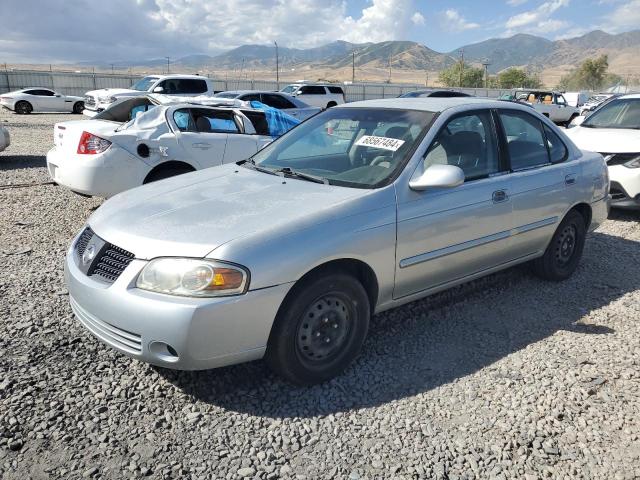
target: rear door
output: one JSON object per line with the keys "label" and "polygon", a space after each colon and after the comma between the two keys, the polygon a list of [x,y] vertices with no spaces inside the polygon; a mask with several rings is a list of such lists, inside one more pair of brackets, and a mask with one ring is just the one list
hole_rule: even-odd
{"label": "rear door", "polygon": [[178,142],[182,147],[189,159],[201,168],[222,165],[230,132],[239,130],[234,117],[233,112],[206,108],[181,108],[173,112],[173,120],[178,132],[176,136]]}
{"label": "rear door", "polygon": [[522,257],[543,251],[565,212],[576,194],[579,167],[576,162],[567,162],[568,156],[567,148],[555,132],[534,115],[521,111],[504,109],[499,111],[500,122],[505,135],[504,139],[509,156],[512,182],[512,199],[514,215],[514,226],[512,234],[512,247],[517,256]]}

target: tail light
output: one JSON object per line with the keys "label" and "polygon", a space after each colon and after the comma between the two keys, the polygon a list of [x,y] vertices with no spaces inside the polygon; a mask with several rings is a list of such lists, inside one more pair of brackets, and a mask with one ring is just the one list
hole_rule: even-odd
{"label": "tail light", "polygon": [[98,154],[103,152],[107,150],[110,146],[111,142],[107,140],[94,135],[83,130],[78,146],[77,153],[80,154]]}

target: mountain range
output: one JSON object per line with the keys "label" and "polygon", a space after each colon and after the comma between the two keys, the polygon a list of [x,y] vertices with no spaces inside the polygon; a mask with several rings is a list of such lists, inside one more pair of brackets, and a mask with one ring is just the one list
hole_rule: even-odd
{"label": "mountain range", "polygon": [[[608,54],[612,72],[632,64],[637,69],[637,59],[640,54],[640,29],[615,35],[598,30],[570,39],[552,41],[548,39],[528,34],[519,34],[506,38],[496,38],[464,46],[451,52],[441,53],[413,41],[390,41],[358,44],[341,41],[337,41],[318,47],[306,49],[279,47],[278,55],[281,68],[291,69],[314,68],[350,68],[353,61],[358,68],[392,68],[396,70],[419,70],[435,72],[447,67],[459,60],[460,51],[464,51],[465,61],[479,66],[485,61],[489,63],[489,72],[495,73],[512,66],[525,67],[535,72],[556,67],[572,68],[588,58],[603,54]],[[275,45],[244,45],[214,56],[199,54],[171,60],[171,69],[192,70],[250,70],[273,69],[275,62]],[[165,59],[125,62],[114,62],[115,68],[140,67],[161,67],[167,64]]]}

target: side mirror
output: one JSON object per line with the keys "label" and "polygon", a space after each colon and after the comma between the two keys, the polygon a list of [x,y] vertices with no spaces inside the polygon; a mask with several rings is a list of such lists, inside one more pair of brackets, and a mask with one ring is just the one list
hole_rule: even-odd
{"label": "side mirror", "polygon": [[164,88],[159,86],[153,89],[153,93],[160,93],[164,92]]}
{"label": "side mirror", "polygon": [[436,164],[429,167],[420,175],[409,182],[409,186],[412,190],[419,191],[423,191],[432,188],[452,188],[464,184],[465,176],[463,170],[455,165]]}

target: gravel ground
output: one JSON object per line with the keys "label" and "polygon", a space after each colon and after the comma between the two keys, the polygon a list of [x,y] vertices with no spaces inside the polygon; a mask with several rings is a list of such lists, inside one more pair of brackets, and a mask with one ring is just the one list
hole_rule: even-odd
{"label": "gravel ground", "polygon": [[[72,316],[63,282],[62,263],[67,244],[100,200],[83,198],[51,184],[25,188],[0,188],[0,477],[4,479],[75,478],[190,478],[507,479],[567,478],[640,479],[640,216],[618,213],[588,239],[582,264],[572,279],[560,284],[545,283],[530,275],[525,267],[515,268],[434,297],[376,316],[362,355],[344,375],[322,386],[295,388],[273,376],[261,362],[198,373],[169,372],[128,359],[94,340]],[[0,119],[10,130],[14,144],[0,156],[1,185],[47,182],[44,155],[51,144],[53,122],[75,118],[70,115],[18,116],[2,111]]]}

